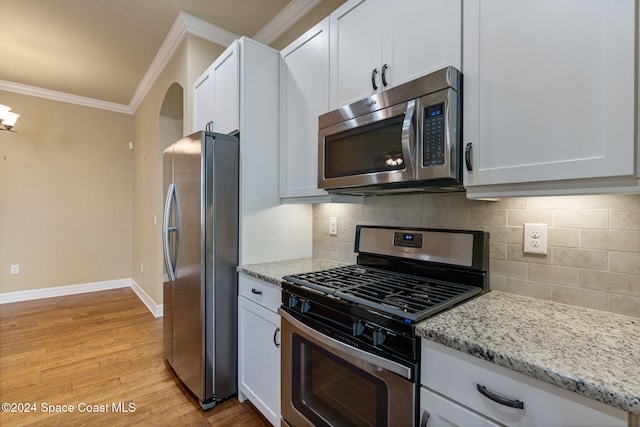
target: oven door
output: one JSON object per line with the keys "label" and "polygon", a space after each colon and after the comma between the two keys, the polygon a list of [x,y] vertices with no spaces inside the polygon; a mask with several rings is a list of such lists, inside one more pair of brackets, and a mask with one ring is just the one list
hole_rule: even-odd
{"label": "oven door", "polygon": [[415,426],[417,386],[412,380],[415,376],[414,369],[352,347],[326,336],[304,324],[280,308],[282,340],[281,344],[282,384],[282,426],[288,426]]}

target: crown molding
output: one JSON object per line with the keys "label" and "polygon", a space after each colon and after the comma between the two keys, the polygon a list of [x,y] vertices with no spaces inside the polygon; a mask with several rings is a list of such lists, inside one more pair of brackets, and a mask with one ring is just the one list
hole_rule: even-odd
{"label": "crown molding", "polygon": [[[131,114],[135,112],[158,78],[186,35],[190,34],[219,45],[226,47],[241,36],[182,11],[178,15],[159,50],[133,95],[129,105],[120,104],[12,82],[0,80],[0,89],[12,92],[116,112],[120,113]],[[252,38],[257,41],[269,45],[318,4],[322,0],[292,0],[282,10]]]}
{"label": "crown molding", "polygon": [[259,31],[251,38],[264,44],[269,45],[311,10],[320,3],[321,0],[291,0],[280,12]]}
{"label": "crown molding", "polygon": [[129,106],[71,94],[8,81],[0,80],[0,89],[11,92],[63,102],[111,111],[119,113],[132,114],[132,111]]}
{"label": "crown molding", "polygon": [[239,36],[213,24],[184,12],[180,11],[164,41],[151,64],[137,88],[129,104],[129,109],[133,112],[135,112],[175,52],[186,35],[191,34],[225,47],[229,46]]}

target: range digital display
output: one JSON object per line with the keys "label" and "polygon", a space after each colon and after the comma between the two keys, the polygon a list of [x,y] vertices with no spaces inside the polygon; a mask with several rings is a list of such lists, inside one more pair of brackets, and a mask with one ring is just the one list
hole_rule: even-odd
{"label": "range digital display", "polygon": [[415,233],[395,232],[394,235],[394,245],[397,246],[417,248],[421,248],[423,240],[423,235],[419,233]]}

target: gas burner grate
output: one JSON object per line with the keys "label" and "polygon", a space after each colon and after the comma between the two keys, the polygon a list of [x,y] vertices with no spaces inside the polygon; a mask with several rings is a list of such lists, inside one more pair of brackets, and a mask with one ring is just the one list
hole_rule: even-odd
{"label": "gas burner grate", "polygon": [[351,265],[322,271],[285,276],[285,280],[299,285],[304,286],[356,303],[417,322],[482,292],[478,287],[452,283],[357,265]]}

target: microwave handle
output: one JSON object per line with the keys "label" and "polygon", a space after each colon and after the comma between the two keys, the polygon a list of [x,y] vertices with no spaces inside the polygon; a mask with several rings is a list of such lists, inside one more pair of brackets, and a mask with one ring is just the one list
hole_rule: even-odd
{"label": "microwave handle", "polygon": [[402,126],[401,145],[402,147],[403,157],[405,161],[405,167],[409,176],[414,176],[414,161],[415,141],[414,120],[416,100],[411,100],[407,102],[407,107]]}

